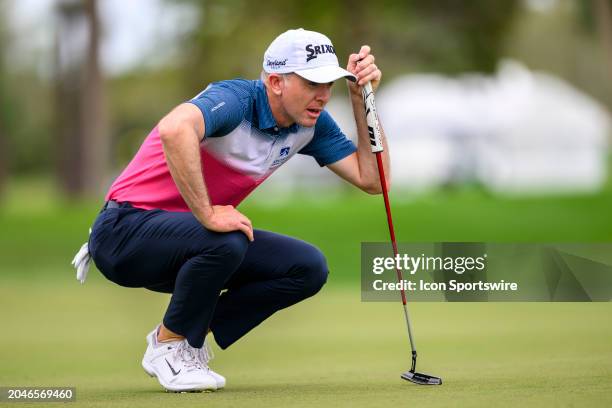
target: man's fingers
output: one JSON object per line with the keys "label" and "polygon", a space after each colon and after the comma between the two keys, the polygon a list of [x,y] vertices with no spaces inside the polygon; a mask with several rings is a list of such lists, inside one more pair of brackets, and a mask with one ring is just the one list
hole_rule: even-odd
{"label": "man's fingers", "polygon": [[235,210],[235,214],[237,215],[239,221],[247,225],[251,228],[252,228],[252,223],[249,218],[237,210]]}
{"label": "man's fingers", "polygon": [[358,54],[350,54],[348,60],[347,69],[352,73],[357,76],[358,81],[358,85],[362,86],[369,81],[379,81],[382,74],[374,64],[375,58],[371,53],[370,55],[371,49],[368,45],[362,45]]}
{"label": "man's fingers", "polygon": [[360,84],[364,84],[369,81],[375,80],[379,80],[381,75],[380,71],[375,64],[373,64],[359,72],[357,76],[359,85]]}
{"label": "man's fingers", "polygon": [[251,232],[249,236],[249,240],[253,241],[255,238],[253,235],[253,224],[248,218],[241,214],[242,216],[241,220],[240,221],[242,225],[246,225],[249,229],[250,233]]}
{"label": "man's fingers", "polygon": [[367,45],[363,45],[360,50],[359,55],[360,58],[362,59],[366,57],[370,52],[371,50],[369,46]]}
{"label": "man's fingers", "polygon": [[252,229],[252,223],[246,216],[242,215],[242,217],[240,219],[241,223],[245,224],[246,225],[250,228]]}
{"label": "man's fingers", "polygon": [[378,69],[374,63],[375,59],[374,55],[369,54],[363,58],[359,60],[355,68],[355,75],[357,76],[358,84],[362,86],[369,81],[374,79],[375,81],[376,76],[370,75]]}
{"label": "man's fingers", "polygon": [[239,222],[237,226],[237,229],[241,231],[246,235],[250,242],[252,242],[254,241],[254,237],[252,228],[245,224],[241,222]]}
{"label": "man's fingers", "polygon": [[358,64],[360,61],[365,59],[366,58],[370,55],[370,47],[368,46],[362,46],[359,52],[360,53],[354,53],[349,55],[349,57],[348,62],[350,66],[354,66]]}
{"label": "man's fingers", "polygon": [[234,229],[237,229],[243,232],[252,243],[254,239],[253,229],[251,221],[248,218],[238,211],[234,210],[234,214],[235,220],[234,225]]}
{"label": "man's fingers", "polygon": [[374,63],[375,59],[373,55],[368,55],[368,56],[357,63],[356,69],[356,73],[359,73],[365,69],[369,68],[373,63]]}
{"label": "man's fingers", "polygon": [[355,73],[356,68],[359,60],[359,54],[350,54],[347,65],[347,70],[350,72]]}
{"label": "man's fingers", "polygon": [[243,225],[246,225],[248,228],[250,233],[249,238],[251,242],[254,241],[254,233],[252,225],[251,225],[249,221],[249,224],[244,224],[243,222]]}

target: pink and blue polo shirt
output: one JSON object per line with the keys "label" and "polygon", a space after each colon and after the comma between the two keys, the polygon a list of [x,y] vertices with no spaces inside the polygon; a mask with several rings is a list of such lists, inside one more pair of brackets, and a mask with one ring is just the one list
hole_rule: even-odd
{"label": "pink and blue polo shirt", "polygon": [[[329,165],[357,151],[354,143],[344,135],[328,112],[323,110],[314,127],[308,128],[295,124],[284,129],[277,125],[270,109],[264,85],[258,80],[235,79],[213,83],[189,102],[197,106],[202,112],[205,123],[205,136],[200,144],[203,175],[212,205],[237,205],[276,170],[296,153],[312,156],[320,166]],[[136,208],[186,212],[190,210],[180,194],[168,169],[158,130],[154,128],[144,141],[136,155],[112,185],[105,199],[130,203]]]}

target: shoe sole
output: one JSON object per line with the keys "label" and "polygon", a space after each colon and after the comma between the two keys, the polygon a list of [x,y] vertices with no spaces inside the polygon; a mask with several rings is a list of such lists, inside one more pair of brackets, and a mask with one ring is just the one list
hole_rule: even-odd
{"label": "shoe sole", "polygon": [[[149,371],[146,366],[144,361],[143,360],[142,366],[145,372],[151,377],[156,378],[157,376],[155,372]],[[212,376],[215,379],[216,383],[216,390],[221,390],[221,389],[225,388],[225,384],[216,379],[216,377]]]}
{"label": "shoe sole", "polygon": [[182,387],[176,387],[165,385],[155,371],[155,369],[147,364],[143,358],[141,364],[145,372],[151,377],[155,377],[164,388],[168,392],[178,393],[191,392],[195,393],[202,392],[214,392],[217,388],[204,388]]}

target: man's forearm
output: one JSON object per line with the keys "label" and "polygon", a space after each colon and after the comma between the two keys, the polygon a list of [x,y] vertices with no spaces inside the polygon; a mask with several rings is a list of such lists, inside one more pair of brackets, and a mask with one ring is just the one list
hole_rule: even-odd
{"label": "man's forearm", "polygon": [[[368,128],[365,113],[363,98],[361,91],[356,92],[352,90],[349,92],[357,129],[358,139],[358,149],[357,154],[361,180],[364,185],[369,186],[378,191],[380,190],[380,181],[377,169],[376,158],[371,149]],[[383,166],[388,184],[391,176],[390,171],[390,164],[389,151],[382,125],[380,125],[381,137],[384,150],[382,153]]]}
{"label": "man's forearm", "polygon": [[202,173],[199,139],[197,134],[194,129],[189,126],[183,126],[173,132],[165,133],[160,133],[163,147],[169,169],[175,183],[181,195],[189,207],[196,218],[203,224],[208,219],[212,209],[207,190]]}

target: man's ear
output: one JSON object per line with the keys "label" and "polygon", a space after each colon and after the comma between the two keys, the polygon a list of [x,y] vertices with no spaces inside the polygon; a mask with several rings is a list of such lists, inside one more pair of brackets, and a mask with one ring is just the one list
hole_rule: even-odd
{"label": "man's ear", "polygon": [[282,93],[282,88],[283,76],[275,73],[272,73],[268,75],[268,83],[270,87],[271,92],[275,95],[280,96]]}

